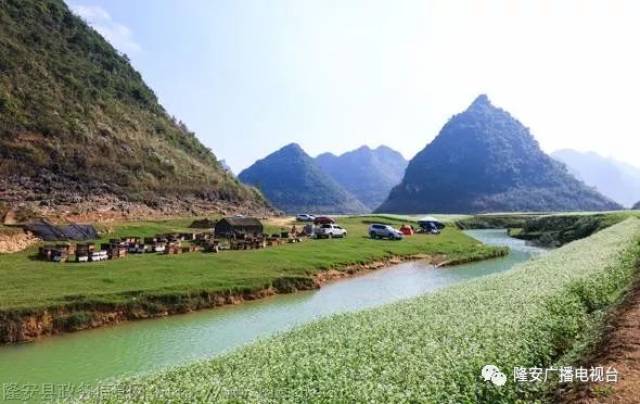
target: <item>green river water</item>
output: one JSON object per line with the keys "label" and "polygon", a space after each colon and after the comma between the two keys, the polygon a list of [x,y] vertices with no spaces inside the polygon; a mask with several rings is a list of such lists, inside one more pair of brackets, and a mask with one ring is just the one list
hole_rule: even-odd
{"label": "green river water", "polygon": [[67,384],[92,384],[101,381],[146,373],[215,356],[250,342],[333,313],[359,310],[427,293],[469,279],[511,269],[513,265],[527,260],[533,255],[541,253],[541,249],[524,245],[522,241],[509,238],[503,230],[473,230],[466,233],[486,243],[511,246],[511,254],[506,257],[452,267],[437,269],[422,261],[407,262],[352,278],[327,284],[318,290],[278,296],[231,306],[157,319],[126,323],[115,326],[46,338],[36,342],[0,347],[0,386],[16,383],[20,385]]}

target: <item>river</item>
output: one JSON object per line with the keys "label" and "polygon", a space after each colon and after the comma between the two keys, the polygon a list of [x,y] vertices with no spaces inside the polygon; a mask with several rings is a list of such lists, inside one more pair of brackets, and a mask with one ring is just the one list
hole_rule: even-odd
{"label": "river", "polygon": [[326,284],[318,290],[275,296],[234,306],[228,306],[187,314],[149,320],[125,323],[119,325],[46,338],[36,342],[0,347],[0,385],[11,383],[36,385],[51,384],[92,384],[101,381],[146,373],[211,357],[236,348],[249,342],[331,314],[364,309],[420,295],[476,277],[509,270],[516,264],[527,260],[533,255],[541,253],[542,249],[525,245],[522,241],[509,238],[504,230],[471,230],[465,232],[487,244],[511,246],[511,253],[506,257],[451,267],[437,269],[423,261],[406,262],[379,270]]}

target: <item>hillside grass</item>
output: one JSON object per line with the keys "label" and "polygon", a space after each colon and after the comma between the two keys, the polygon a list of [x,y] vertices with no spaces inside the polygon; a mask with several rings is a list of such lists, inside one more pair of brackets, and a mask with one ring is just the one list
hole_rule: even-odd
{"label": "hillside grass", "polygon": [[[497,248],[485,246],[449,225],[440,236],[417,235],[401,241],[373,240],[367,238],[367,224],[359,217],[344,217],[338,221],[350,231],[347,239],[312,240],[259,250],[237,251],[224,251],[219,254],[207,254],[199,252],[168,256],[159,254],[130,255],[122,259],[95,263],[54,263],[36,260],[36,248],[10,255],[0,255],[0,313],[21,310],[27,311],[40,308],[73,306],[89,308],[101,304],[122,304],[141,302],[147,299],[171,299],[209,293],[254,291],[268,287],[279,278],[288,277],[308,278],[319,271],[360,263],[366,263],[394,256],[408,256],[418,254],[447,254],[451,259],[488,257],[496,253]],[[192,219],[176,219],[167,221],[151,221],[116,225],[104,239],[125,236],[150,236],[171,231],[187,231]],[[283,223],[279,221],[268,225],[266,231],[271,232],[278,230]],[[393,221],[397,225],[403,222]]]}
{"label": "hillside grass", "polygon": [[[513,367],[532,367],[569,366],[582,351],[590,332],[598,327],[604,311],[618,300],[637,272],[636,265],[640,250],[640,220],[629,219],[588,238],[574,242],[548,254],[519,265],[509,272],[480,278],[424,296],[362,312],[336,315],[256,343],[221,357],[149,376],[130,379],[110,387],[114,393],[100,396],[100,402],[143,401],[188,402],[377,402],[506,403],[544,400],[553,383],[514,383]],[[498,366],[507,376],[507,383],[500,388],[482,380],[481,368],[488,363]]]}
{"label": "hillside grass", "polygon": [[[131,65],[127,56],[119,52],[98,33],[70,10],[63,0],[2,0],[0,6],[0,182],[6,178],[18,189],[32,188],[48,201],[53,190],[60,199],[68,192],[91,196],[106,193],[124,196],[127,201],[143,202],[153,207],[161,206],[163,195],[194,196],[210,201],[256,202],[259,206],[265,205],[262,196],[254,190],[240,185],[237,179],[225,172],[217,158],[184,123],[171,116],[159,103],[156,95]],[[18,175],[32,178],[29,186],[10,178]]]}

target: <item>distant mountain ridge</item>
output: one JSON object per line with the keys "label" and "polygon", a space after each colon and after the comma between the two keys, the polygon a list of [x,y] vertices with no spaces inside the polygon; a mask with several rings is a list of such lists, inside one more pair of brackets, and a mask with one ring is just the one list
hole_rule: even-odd
{"label": "distant mountain ridge", "polygon": [[316,163],[298,144],[292,143],[257,161],[251,166],[240,173],[238,177],[244,183],[257,187],[275,207],[289,214],[304,213],[347,214],[364,213],[368,211],[365,206],[318,167]]}
{"label": "distant mountain ridge", "polygon": [[392,190],[388,198],[376,211],[391,213],[469,213],[505,211],[549,211],[616,210],[622,207],[574,178],[563,165],[544,153],[527,128],[505,111],[492,105],[486,95],[481,95],[463,112],[452,117],[444,126],[436,138],[414,157],[409,163],[402,182]]}
{"label": "distant mountain ridge", "polygon": [[234,177],[225,171],[215,156],[185,125],[169,115],[126,57],[113,48],[100,34],[71,12],[63,0],[1,0],[0,5],[0,204],[9,210],[18,209],[54,215],[91,215],[100,210],[106,216],[109,212],[163,214],[270,211],[268,205],[257,191],[241,185]]}
{"label": "distant mountain ridge", "polygon": [[609,158],[604,157],[594,152],[581,152],[569,149],[554,151],[551,156],[567,165],[568,169],[579,179],[592,186],[605,195],[626,207],[630,207],[640,199],[640,168]]}
{"label": "distant mountain ridge", "polygon": [[380,146],[374,149],[367,146],[363,146],[355,150],[337,156],[331,153],[324,153],[317,156],[315,160],[319,167],[339,184],[352,194],[371,210],[377,208],[386,198],[393,187],[400,183],[408,162],[400,153],[386,146]]}

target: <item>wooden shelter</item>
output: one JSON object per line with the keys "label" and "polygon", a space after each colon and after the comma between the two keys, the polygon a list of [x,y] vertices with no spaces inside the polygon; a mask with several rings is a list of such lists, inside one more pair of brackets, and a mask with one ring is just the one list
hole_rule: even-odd
{"label": "wooden shelter", "polygon": [[218,237],[239,237],[251,235],[261,235],[264,230],[264,226],[258,219],[251,217],[225,217],[216,223],[215,228],[215,235]]}

